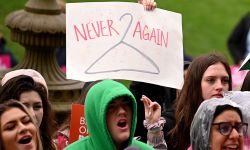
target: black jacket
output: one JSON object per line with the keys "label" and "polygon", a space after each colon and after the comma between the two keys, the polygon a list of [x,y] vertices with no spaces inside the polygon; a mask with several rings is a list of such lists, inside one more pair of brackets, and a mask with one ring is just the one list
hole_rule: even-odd
{"label": "black jacket", "polygon": [[240,21],[234,29],[230,36],[228,40],[228,47],[231,54],[236,64],[238,64],[240,61],[245,59],[246,51],[247,51],[246,46],[247,37],[250,27],[250,12],[248,12]]}
{"label": "black jacket", "polygon": [[166,123],[163,129],[164,135],[164,137],[167,143],[167,132],[175,126],[175,119],[174,110],[172,107],[173,103],[176,98],[176,89],[161,86],[142,82],[137,82],[133,81],[130,85],[130,89],[134,96],[135,96],[137,103],[137,108],[138,106],[137,113],[137,124],[135,134],[135,136],[139,136],[141,137],[141,141],[146,142],[147,142],[147,130],[143,125],[143,120],[145,119],[144,106],[142,101],[140,100],[142,95],[146,95],[148,97],[153,101],[155,101],[161,105],[162,111],[162,117],[166,118]]}

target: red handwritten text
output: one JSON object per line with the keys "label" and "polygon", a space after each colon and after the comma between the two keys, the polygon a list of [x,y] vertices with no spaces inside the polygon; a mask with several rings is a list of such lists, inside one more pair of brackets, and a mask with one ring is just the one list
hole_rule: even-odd
{"label": "red handwritten text", "polygon": [[89,40],[101,37],[102,36],[113,36],[111,35],[115,34],[119,35],[119,32],[112,26],[113,24],[113,20],[108,20],[104,21],[101,21],[91,22],[84,24],[82,23],[80,26],[74,25],[75,36],[76,36],[77,41],[80,41],[80,39],[87,40]]}
{"label": "red handwritten text", "polygon": [[135,37],[137,33],[138,34],[139,34],[140,39],[143,40],[147,40],[152,41],[156,44],[162,46],[164,44],[167,49],[168,43],[168,32],[164,33],[161,29],[150,28],[146,25],[145,24],[142,28],[140,21],[139,20],[136,24],[136,26],[133,33],[133,37]]}

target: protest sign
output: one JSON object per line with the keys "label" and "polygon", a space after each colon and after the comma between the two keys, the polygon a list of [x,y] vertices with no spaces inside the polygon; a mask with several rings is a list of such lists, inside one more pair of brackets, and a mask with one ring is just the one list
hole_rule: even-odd
{"label": "protest sign", "polygon": [[103,79],[121,79],[146,82],[180,89],[183,83],[183,44],[181,15],[177,13],[164,10],[158,8],[152,11],[145,11],[141,4],[124,2],[88,2],[84,3],[66,3],[66,49],[67,52],[66,61],[67,68],[66,73],[66,78],[71,79],[80,80],[85,82]]}
{"label": "protest sign", "polygon": [[245,59],[241,65],[240,69],[238,70],[249,70],[250,68],[250,52],[247,57]]}
{"label": "protest sign", "polygon": [[69,144],[74,143],[72,142],[76,141],[81,138],[88,136],[88,132],[86,123],[84,115],[84,105],[78,104],[72,104],[71,117],[70,125],[70,129]]}

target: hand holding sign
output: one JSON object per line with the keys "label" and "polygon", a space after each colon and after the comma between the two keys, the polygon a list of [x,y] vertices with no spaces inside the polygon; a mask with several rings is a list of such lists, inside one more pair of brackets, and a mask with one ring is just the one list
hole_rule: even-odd
{"label": "hand holding sign", "polygon": [[153,0],[138,0],[138,3],[142,4],[144,7],[144,9],[149,11],[155,9],[157,6],[156,2]]}

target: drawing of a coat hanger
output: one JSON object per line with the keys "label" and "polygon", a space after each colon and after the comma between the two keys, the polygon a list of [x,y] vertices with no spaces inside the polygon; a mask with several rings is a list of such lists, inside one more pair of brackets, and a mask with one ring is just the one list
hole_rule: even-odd
{"label": "drawing of a coat hanger", "polygon": [[[120,17],[120,21],[122,20],[124,16],[130,16],[130,21],[123,36],[119,42],[110,48],[103,54],[90,65],[85,72],[85,74],[91,74],[106,73],[111,72],[126,71],[130,71],[146,73],[153,74],[158,74],[160,73],[160,69],[159,68],[156,64],[151,58],[135,47],[124,41],[124,39],[126,36],[128,31],[131,26],[133,20],[133,16],[129,13],[125,13]],[[112,51],[116,50],[115,48],[123,44],[141,56],[140,59],[145,59],[143,60],[147,62],[147,65],[151,65],[151,69],[145,70],[147,69],[135,69],[131,67],[132,68],[126,68],[110,69],[110,68],[108,65],[106,70],[100,70],[96,71],[94,67],[96,65],[99,63],[103,64],[105,64],[100,61]],[[128,58],[127,61],[130,61]],[[148,66],[147,68],[149,68]]]}

